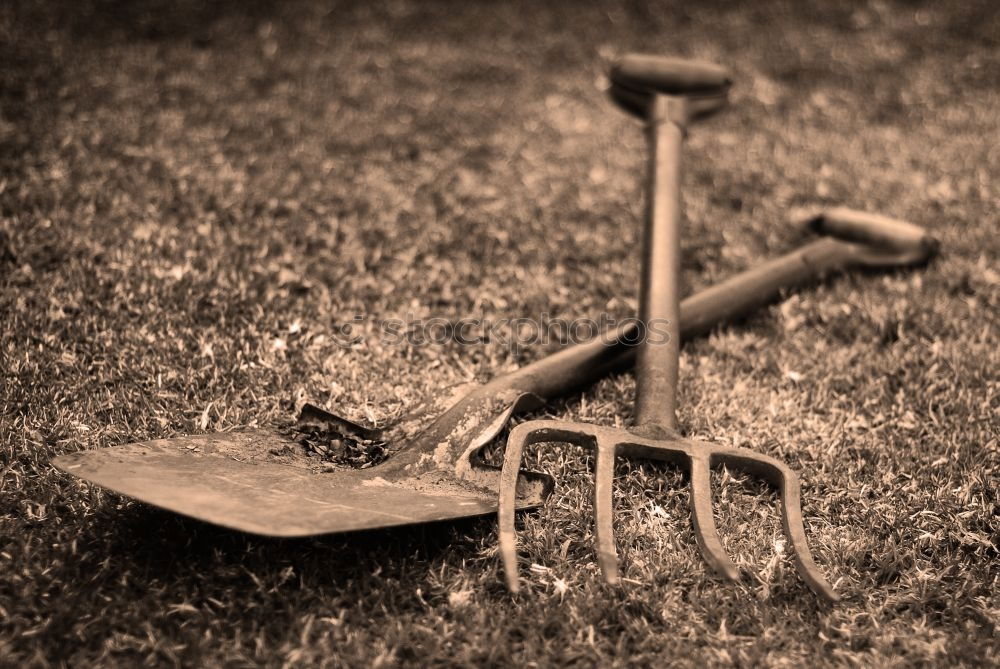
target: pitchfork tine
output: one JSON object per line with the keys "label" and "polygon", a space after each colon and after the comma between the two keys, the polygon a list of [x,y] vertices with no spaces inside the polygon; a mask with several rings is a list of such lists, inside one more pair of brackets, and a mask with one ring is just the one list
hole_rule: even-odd
{"label": "pitchfork tine", "polygon": [[784,463],[772,457],[746,449],[728,449],[719,455],[721,461],[734,467],[762,477],[777,488],[780,494],[780,510],[784,532],[790,543],[797,570],[802,578],[814,592],[831,602],[837,602],[840,598],[823,576],[813,559],[806,538],[801,510],[800,484],[797,474]]}
{"label": "pitchfork tine", "polygon": [[606,583],[613,585],[618,583],[618,565],[613,526],[613,504],[612,497],[614,464],[616,445],[598,442],[596,446],[595,491],[594,502],[598,561]]}
{"label": "pitchfork tine", "polygon": [[717,573],[733,581],[739,580],[739,571],[725,552],[718,534],[713,515],[710,475],[710,462],[709,457],[691,457],[690,486],[690,493],[692,508],[692,517],[696,538],[704,558]]}
{"label": "pitchfork tine", "polygon": [[517,483],[521,458],[527,435],[518,425],[510,432],[504,454],[500,482],[498,516],[500,553],[509,590],[513,593],[519,592],[519,583],[517,553],[517,543],[514,514],[516,503]]}
{"label": "pitchfork tine", "polygon": [[781,513],[784,530],[793,548],[793,556],[800,575],[813,591],[832,603],[838,602],[840,598],[823,576],[814,562],[806,539],[801,511],[800,486],[797,475],[781,462],[777,468],[781,480],[779,485],[781,493]]}

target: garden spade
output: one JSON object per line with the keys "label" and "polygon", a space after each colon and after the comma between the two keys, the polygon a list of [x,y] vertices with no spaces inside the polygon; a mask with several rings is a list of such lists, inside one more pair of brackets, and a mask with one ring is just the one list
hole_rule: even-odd
{"label": "garden spade", "polygon": [[[377,431],[361,426],[313,406],[305,406],[299,423],[339,439],[376,440],[400,446],[387,462],[367,469],[323,472],[292,437],[272,431],[253,430],[157,440],[61,456],[53,463],[63,470],[143,502],[226,527],[269,536],[301,536],[436,521],[490,513],[496,510],[500,470],[484,463],[478,452],[498,434],[513,413],[539,407],[550,398],[581,388],[612,370],[629,347],[626,339],[614,338],[609,346],[599,341],[565,350],[479,387],[468,387],[436,401],[389,429]],[[656,70],[662,87],[688,91],[698,95],[708,91],[708,109],[719,106],[728,89],[728,75],[721,68],[678,60]],[[522,493],[518,508],[538,506],[552,483],[543,475],[526,472],[520,476]]]}

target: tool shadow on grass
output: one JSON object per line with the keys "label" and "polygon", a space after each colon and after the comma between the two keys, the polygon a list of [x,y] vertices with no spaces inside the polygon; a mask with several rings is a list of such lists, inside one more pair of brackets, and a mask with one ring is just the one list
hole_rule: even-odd
{"label": "tool shadow on grass", "polygon": [[[115,555],[121,571],[135,571],[147,579],[155,579],[191,589],[191,593],[175,592],[175,596],[193,595],[203,590],[206,596],[221,588],[214,578],[236,572],[254,582],[259,589],[287,588],[319,592],[364,591],[366,587],[393,581],[413,583],[406,590],[415,590],[455,552],[474,555],[476,538],[491,534],[495,520],[492,515],[431,523],[297,538],[276,538],[253,535],[193,519],[141,503],[133,503],[122,513],[120,507],[98,514],[87,526],[85,534],[107,554]],[[294,573],[293,581],[281,572]],[[376,601],[362,607],[376,606]]]}

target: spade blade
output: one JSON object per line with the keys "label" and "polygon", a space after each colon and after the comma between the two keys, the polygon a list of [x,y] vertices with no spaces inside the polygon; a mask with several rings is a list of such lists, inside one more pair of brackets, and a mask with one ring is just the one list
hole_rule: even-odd
{"label": "spade blade", "polygon": [[[247,431],[163,439],[58,456],[52,463],[61,470],[140,501],[213,524],[258,535],[277,537],[295,537],[441,521],[494,513],[497,508],[496,492],[471,486],[452,478],[428,474],[405,476],[379,468],[338,470],[328,473],[317,471],[314,459],[280,454],[293,452],[294,441],[273,431]],[[536,506],[538,500],[525,500],[523,508]]]}

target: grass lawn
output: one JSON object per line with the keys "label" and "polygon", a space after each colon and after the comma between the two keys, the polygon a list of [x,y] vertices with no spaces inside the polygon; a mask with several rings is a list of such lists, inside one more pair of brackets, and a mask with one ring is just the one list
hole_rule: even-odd
{"label": "grass lawn", "polygon": [[[678,3],[237,2],[79,0],[63,3],[11,0],[0,9],[0,666],[497,665],[994,666],[1000,661],[1000,262],[1000,148],[1000,11],[991,0],[957,3],[888,2]],[[502,585],[494,519],[295,541],[269,541],[222,530],[147,507],[58,472],[47,462],[57,454],[195,432],[287,424],[305,398],[360,420],[386,422],[438,388],[514,368],[543,352],[503,346],[339,346],[333,328],[353,317],[628,317],[635,309],[644,143],[637,123],[604,99],[602,76],[609,58],[632,49],[704,58],[731,66],[736,76],[731,109],[690,132],[685,170],[684,273],[692,291],[796,246],[806,238],[786,222],[791,211],[837,205],[878,211],[926,226],[942,241],[942,255],[924,270],[844,277],[799,292],[748,320],[686,344],[682,355],[680,419],[688,434],[779,456],[801,474],[807,533],[817,561],[845,600],[823,606],[795,575],[768,487],[721,470],[715,474],[716,520],[744,579],[736,585],[710,577],[690,530],[686,477],[672,468],[629,460],[616,465],[616,528],[625,584],[611,589],[600,581],[593,550],[590,456],[571,446],[532,451],[525,466],[553,474],[559,485],[545,507],[522,520],[525,593],[513,598]],[[633,378],[623,374],[537,414],[612,424],[630,420]]]}

